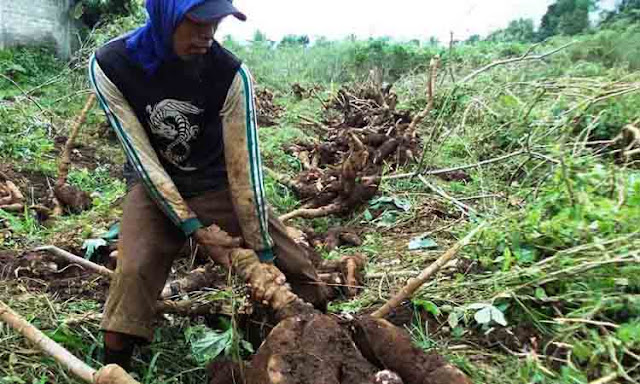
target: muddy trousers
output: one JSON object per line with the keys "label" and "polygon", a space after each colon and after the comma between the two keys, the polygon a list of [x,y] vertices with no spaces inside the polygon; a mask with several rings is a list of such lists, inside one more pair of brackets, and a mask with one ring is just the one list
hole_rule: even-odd
{"label": "muddy trousers", "polygon": [[[187,240],[181,230],[172,223],[148,196],[142,184],[136,184],[126,197],[121,225],[117,268],[111,283],[101,326],[103,331],[116,332],[140,337],[152,342],[153,336],[153,323],[156,312],[155,308],[160,293],[165,284],[174,259]],[[269,230],[274,243],[275,264],[285,275],[294,292],[318,308],[326,307],[327,289],[320,281],[313,266],[309,260],[305,249],[299,245],[288,235],[285,226],[271,213],[269,221]],[[205,193],[186,200],[188,205],[197,215],[204,226],[215,224],[233,236],[241,236],[241,230],[232,205],[228,190]]]}

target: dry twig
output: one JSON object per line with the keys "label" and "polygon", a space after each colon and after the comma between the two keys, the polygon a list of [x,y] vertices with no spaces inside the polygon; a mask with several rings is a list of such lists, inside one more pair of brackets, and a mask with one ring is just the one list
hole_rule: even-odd
{"label": "dry twig", "polygon": [[435,89],[437,78],[437,72],[440,65],[440,57],[437,55],[431,59],[429,67],[429,72],[427,84],[427,98],[428,102],[424,109],[417,115],[413,119],[407,129],[407,133],[415,138],[417,125],[429,114],[432,109],[434,104],[435,94]]}
{"label": "dry twig", "polygon": [[[477,163],[454,167],[446,168],[430,171],[419,173],[425,176],[438,175],[445,174],[467,169],[481,167],[481,166],[503,161],[507,160],[513,157],[528,154],[527,151],[521,150],[494,158],[481,161]],[[409,173],[383,176],[365,177],[362,181],[371,181],[394,180],[413,177],[417,175],[414,171]]]}
{"label": "dry twig", "polygon": [[541,60],[567,48],[576,42],[571,42],[549,52],[538,55],[529,56],[532,51],[539,44],[532,45],[527,52],[520,57],[495,61],[471,73],[462,79],[459,83],[465,83],[483,73],[497,66],[526,61],[530,61]]}
{"label": "dry twig", "polygon": [[473,208],[463,203],[459,200],[449,195],[445,191],[438,187],[428,182],[424,176],[418,174],[418,176],[422,183],[434,192],[440,196],[454,204],[463,214],[468,215],[471,213],[477,214],[477,211]]}

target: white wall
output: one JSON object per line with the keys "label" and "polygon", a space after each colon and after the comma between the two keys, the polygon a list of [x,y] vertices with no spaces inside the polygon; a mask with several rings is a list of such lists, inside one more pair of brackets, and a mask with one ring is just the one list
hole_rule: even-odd
{"label": "white wall", "polygon": [[73,25],[69,17],[70,0],[0,0],[0,48],[8,47],[13,45],[51,43],[55,45],[60,56],[67,57],[71,54],[71,42],[73,30]]}

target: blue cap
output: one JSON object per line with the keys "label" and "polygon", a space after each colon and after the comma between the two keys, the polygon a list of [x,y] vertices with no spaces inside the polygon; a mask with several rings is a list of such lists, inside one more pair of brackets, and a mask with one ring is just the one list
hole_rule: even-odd
{"label": "blue cap", "polygon": [[211,22],[222,18],[231,15],[235,16],[239,20],[244,21],[247,19],[246,15],[241,12],[232,4],[232,0],[206,0],[201,4],[196,6],[187,12],[187,17],[196,22],[205,23]]}

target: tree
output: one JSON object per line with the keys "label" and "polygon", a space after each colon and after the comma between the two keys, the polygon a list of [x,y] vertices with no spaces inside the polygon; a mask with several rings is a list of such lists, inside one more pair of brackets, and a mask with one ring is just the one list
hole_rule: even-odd
{"label": "tree", "polygon": [[520,18],[521,19],[512,20],[509,24],[507,28],[496,31],[490,34],[486,39],[492,41],[527,42],[531,42],[535,40],[536,34],[533,20]]}
{"label": "tree", "polygon": [[625,14],[630,16],[633,15],[635,16],[636,20],[638,20],[638,13],[640,13],[640,0],[623,0],[618,7],[617,11],[621,14]]}
{"label": "tree", "polygon": [[589,18],[589,13],[596,8],[597,0],[559,0],[554,4],[550,5],[542,19],[538,36],[541,41],[549,37],[560,34],[567,35],[574,35],[587,31],[590,25]]}
{"label": "tree", "polygon": [[472,35],[464,42],[471,44],[474,44],[480,41],[480,35],[476,34]]}
{"label": "tree", "polygon": [[80,19],[86,26],[91,27],[95,26],[100,20],[106,17],[117,16],[122,16],[130,13],[136,8],[141,7],[141,3],[135,0],[79,0],[75,5],[73,9],[73,14],[76,19]]}
{"label": "tree", "polygon": [[263,43],[268,42],[268,39],[265,33],[259,30],[256,30],[254,33],[252,41],[256,43]]}
{"label": "tree", "polygon": [[306,35],[288,35],[284,36],[279,45],[284,46],[301,46],[305,47],[309,45],[310,41],[309,37]]}
{"label": "tree", "polygon": [[614,10],[606,13],[602,22],[602,25],[608,25],[617,22],[622,21],[634,23],[640,23],[640,0],[622,0]]}

